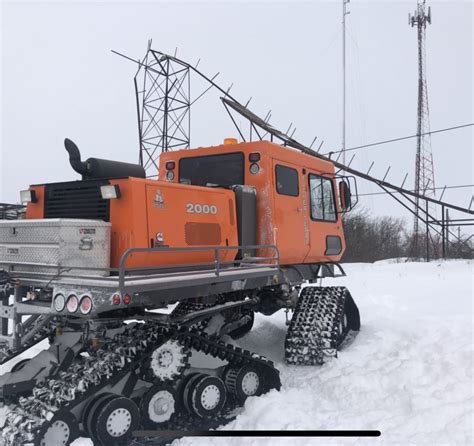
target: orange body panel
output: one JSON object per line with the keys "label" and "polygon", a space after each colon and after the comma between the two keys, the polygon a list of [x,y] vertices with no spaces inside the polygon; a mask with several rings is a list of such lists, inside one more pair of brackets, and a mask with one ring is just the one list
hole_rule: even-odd
{"label": "orange body panel", "polygon": [[[320,175],[333,179],[334,191],[337,191],[334,165],[296,150],[266,141],[233,144],[163,153],[160,157],[160,165],[159,178],[166,179],[166,161],[176,161],[174,183],[179,182],[179,160],[183,158],[216,154],[242,152],[245,158],[245,184],[256,187],[257,194],[257,244],[274,244],[279,248],[281,264],[315,263],[333,261],[339,261],[344,251],[345,247],[339,200],[336,198],[337,222],[316,221],[311,219],[309,187],[309,173]],[[276,164],[294,168],[298,171],[299,195],[295,197],[278,194],[275,187],[276,181],[275,168]],[[342,249],[339,255],[326,256],[326,237],[330,234],[341,238]],[[256,152],[260,153],[259,170],[257,174],[250,173],[249,155]]]}
{"label": "orange body panel", "polygon": [[30,186],[29,190],[33,190],[36,192],[37,202],[35,203],[28,203],[26,211],[26,219],[42,219],[44,216],[44,196],[45,186],[41,185],[37,186],[34,186]]}
{"label": "orange body panel", "polygon": [[[235,217],[235,200],[232,191],[168,183],[161,181],[130,178],[110,181],[114,184],[119,184],[122,198],[111,200],[110,213],[110,220],[112,224],[112,243],[111,262],[114,267],[118,266],[121,256],[128,248],[137,247],[147,248],[161,246],[179,247],[230,246],[238,245]],[[143,254],[135,253],[130,256],[127,266],[161,266],[191,263],[208,263],[214,261],[214,252],[206,251],[195,251],[193,252]],[[222,251],[221,260],[230,262],[235,258],[236,250]],[[200,205],[201,212],[189,213],[190,205]]]}

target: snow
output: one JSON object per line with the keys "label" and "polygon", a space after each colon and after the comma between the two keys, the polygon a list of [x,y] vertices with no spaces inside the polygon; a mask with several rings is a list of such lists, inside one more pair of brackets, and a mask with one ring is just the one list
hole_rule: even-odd
{"label": "snow", "polygon": [[345,264],[347,278],[324,280],[327,285],[339,284],[348,286],[361,311],[362,329],[353,343],[340,353],[338,358],[329,360],[321,367],[285,366],[283,359],[283,347],[286,330],[284,313],[280,312],[270,317],[258,316],[254,330],[240,342],[243,347],[259,352],[265,352],[281,372],[282,389],[247,401],[243,413],[222,429],[379,429],[383,435],[378,439],[340,439],[226,438],[186,438],[174,442],[172,446],[211,445],[266,445],[368,443],[470,445],[473,439],[473,316],[472,309],[473,287],[473,264],[465,261],[410,263],[380,262],[376,264]]}
{"label": "snow", "polygon": [[[257,315],[254,330],[239,342],[244,348],[267,355],[281,372],[282,388],[280,392],[273,391],[261,397],[248,399],[242,413],[222,429],[379,429],[383,435],[378,439],[344,438],[324,439],[258,438],[185,438],[174,441],[173,446],[269,445],[274,446],[300,444],[426,444],[473,445],[473,409],[474,401],[473,378],[473,262],[455,261],[420,263],[398,263],[389,261],[372,264],[346,264],[347,278],[325,279],[324,285],[344,285],[348,287],[360,309],[362,326],[359,334],[351,345],[320,367],[289,366],[284,363],[285,314],[281,311],[270,317]],[[87,439],[77,439],[73,446],[89,446],[93,443]]]}

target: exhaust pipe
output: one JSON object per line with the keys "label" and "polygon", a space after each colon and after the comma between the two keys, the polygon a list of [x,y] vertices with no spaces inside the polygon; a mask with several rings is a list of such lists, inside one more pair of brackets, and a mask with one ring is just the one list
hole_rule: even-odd
{"label": "exhaust pipe", "polygon": [[67,138],[64,141],[65,148],[69,155],[69,160],[72,168],[82,176],[82,180],[94,179],[115,178],[131,177],[144,178],[146,177],[145,169],[140,165],[96,158],[90,158],[85,161],[81,161],[81,156],[78,146],[71,140]]}

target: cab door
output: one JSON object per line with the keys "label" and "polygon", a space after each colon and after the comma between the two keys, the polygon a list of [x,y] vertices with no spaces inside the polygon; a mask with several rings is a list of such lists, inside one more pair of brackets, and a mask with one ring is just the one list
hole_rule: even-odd
{"label": "cab door", "polygon": [[311,248],[305,260],[305,263],[315,263],[333,261],[339,261],[345,248],[342,223],[337,202],[336,185],[334,178],[330,175],[314,172],[310,170],[307,175],[308,195],[309,201],[308,205],[309,213],[309,226],[311,242]]}
{"label": "cab door", "polygon": [[280,252],[280,260],[282,264],[295,264],[302,263],[309,249],[309,233],[306,218],[307,209],[305,188],[303,170],[300,166],[297,166],[287,162],[273,159],[274,207],[274,241],[278,247]]}

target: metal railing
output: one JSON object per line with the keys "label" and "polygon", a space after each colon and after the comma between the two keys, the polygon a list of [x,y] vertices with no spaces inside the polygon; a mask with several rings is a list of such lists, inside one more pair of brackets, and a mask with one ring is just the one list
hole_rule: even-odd
{"label": "metal railing", "polygon": [[[211,272],[213,271],[216,277],[220,276],[221,272],[229,267],[241,268],[243,267],[262,268],[270,266],[279,267],[280,261],[280,255],[277,246],[273,245],[249,245],[245,246],[216,246],[194,247],[166,247],[144,248],[129,248],[121,257],[118,270],[119,274],[119,289],[124,289],[127,278],[127,274],[134,273],[142,273],[148,271],[153,271],[155,276],[164,274],[163,271],[169,274],[183,274],[184,272],[191,273],[198,268],[201,270],[206,268]],[[215,255],[213,261],[209,263],[204,262],[172,265],[141,267],[127,268],[126,263],[130,256],[135,253],[146,254],[188,253],[190,252],[211,252]],[[229,261],[222,261],[221,253],[224,251],[230,251],[243,252],[256,249],[261,250],[270,250],[274,252],[274,256],[268,257],[253,257],[245,256],[241,259],[236,259]],[[187,271],[183,271],[186,267]]]}
{"label": "metal railing", "polygon": [[[0,269],[5,269],[12,278],[25,280],[29,282],[42,281],[49,284],[58,279],[76,279],[91,280],[98,286],[110,286],[118,281],[118,288],[123,292],[129,280],[142,279],[159,279],[163,277],[174,278],[183,277],[205,271],[213,273],[216,277],[220,277],[223,271],[248,268],[256,269],[272,267],[279,268],[280,264],[280,254],[276,245],[248,245],[246,246],[222,246],[131,248],[124,252],[121,257],[118,268],[104,268],[77,266],[54,265],[39,263],[17,262],[0,262]],[[175,253],[191,253],[193,252],[206,252],[213,253],[213,258],[211,262],[205,262],[165,264],[144,266],[127,267],[126,264],[132,254],[144,254],[165,255]],[[271,251],[272,256],[245,256],[239,259],[223,260],[222,253],[231,251],[240,252],[256,251],[263,250]],[[70,271],[86,271],[90,273],[79,276]],[[91,275],[90,271],[100,273],[106,272],[113,275]],[[16,270],[16,266],[29,267],[32,270]],[[34,271],[38,267],[50,269],[50,271]]]}

